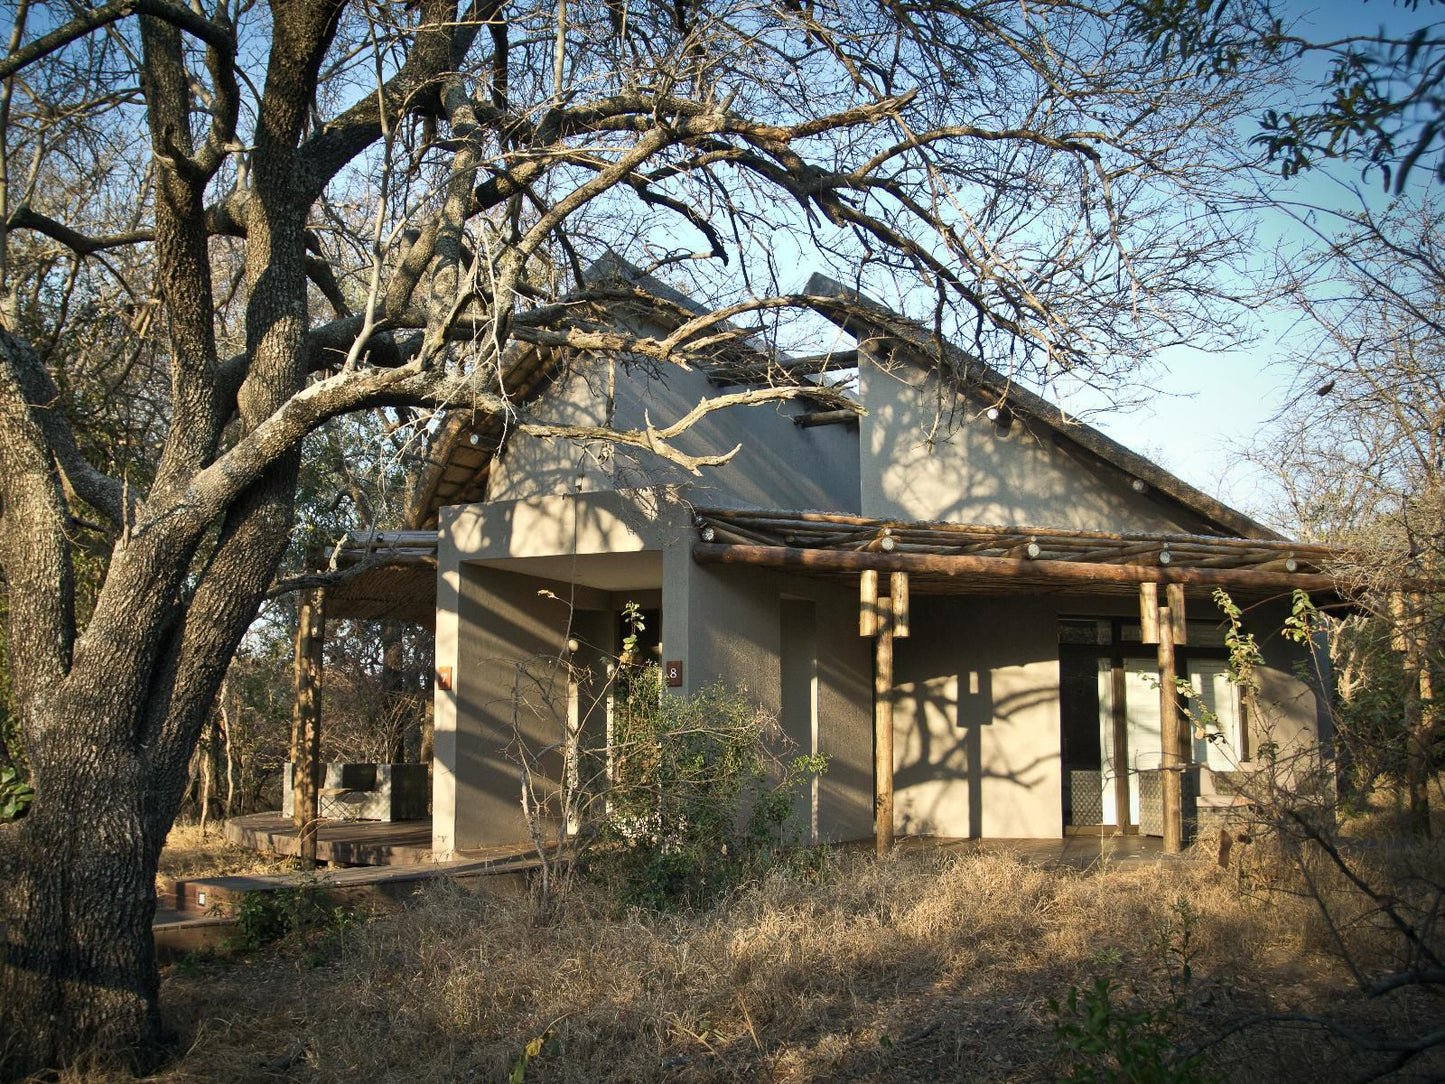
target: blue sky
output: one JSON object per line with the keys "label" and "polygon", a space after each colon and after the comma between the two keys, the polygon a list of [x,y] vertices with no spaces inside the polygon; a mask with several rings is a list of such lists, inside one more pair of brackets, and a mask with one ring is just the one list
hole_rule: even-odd
{"label": "blue sky", "polygon": [[[1288,313],[1260,314],[1257,343],[1246,349],[1225,355],[1178,349],[1160,356],[1165,372],[1156,382],[1159,392],[1147,404],[1127,412],[1100,413],[1089,417],[1091,423],[1197,486],[1251,513],[1270,515],[1270,485],[1264,474],[1240,460],[1236,450],[1256,440],[1285,405],[1293,371],[1286,359],[1291,340],[1298,334]],[[1436,21],[1445,11],[1423,2],[1418,12],[1384,0],[1336,0],[1326,3],[1292,5],[1302,22],[1298,33],[1315,41],[1351,33],[1400,32]],[[1347,186],[1357,186],[1371,199],[1379,199],[1379,178],[1362,181],[1357,172],[1338,167],[1333,174],[1312,170],[1288,188],[1291,197],[1319,205],[1347,206],[1354,199]],[[1305,243],[1307,232],[1281,215],[1261,223],[1261,242]]]}

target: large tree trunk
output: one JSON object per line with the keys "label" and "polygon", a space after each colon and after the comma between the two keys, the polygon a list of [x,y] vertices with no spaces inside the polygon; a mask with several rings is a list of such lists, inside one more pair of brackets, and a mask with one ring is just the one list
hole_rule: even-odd
{"label": "large tree trunk", "polygon": [[[157,999],[159,981],[151,931],[155,910],[154,880],[161,845],[146,814],[146,767],[134,750],[96,734],[97,741],[72,745],[64,765],[36,765],[45,781],[29,814],[0,837],[0,870],[3,876],[5,966],[0,971],[0,1069],[21,1073],[63,1065],[86,1052],[128,1051],[136,1069],[147,1069],[158,1060],[162,1035]],[[118,717],[126,714],[124,705],[114,705]]]}
{"label": "large tree trunk", "polygon": [[[129,1057],[145,1068],[160,1051],[159,980],[151,929],[158,855],[186,789],[190,760],[233,653],[255,613],[290,537],[299,450],[285,453],[230,501],[200,568],[195,561],[215,521],[196,513],[195,477],[213,461],[226,412],[217,382],[202,181],[164,166],[157,171],[156,246],[175,357],[173,426],[146,502],[175,511],[121,532],[88,624],[76,638],[66,534],[70,516],[46,441],[48,390],[34,386],[46,377],[19,343],[0,342],[0,477],[4,498],[0,550],[11,593],[11,639],[16,693],[38,796],[28,818],[0,838],[6,929],[0,984],[0,1056],[8,1073],[68,1065],[81,1056]],[[267,99],[274,124],[263,130],[249,219],[247,341],[250,368],[237,396],[240,425],[250,430],[278,409],[306,380],[300,342],[307,322],[301,234],[308,202],[294,197],[293,157],[320,58],[334,26],[335,4],[319,1],[279,10]],[[187,151],[188,91],[178,32],[152,19],[141,19],[146,66],[143,82],[155,144]]]}

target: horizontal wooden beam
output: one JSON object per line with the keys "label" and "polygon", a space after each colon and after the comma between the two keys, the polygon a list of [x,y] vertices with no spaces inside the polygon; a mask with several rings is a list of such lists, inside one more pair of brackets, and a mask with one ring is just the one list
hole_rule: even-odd
{"label": "horizontal wooden beam", "polygon": [[702,564],[737,564],[815,572],[858,572],[869,570],[953,576],[978,576],[1008,581],[1110,584],[1169,583],[1198,586],[1287,591],[1299,588],[1306,591],[1334,590],[1336,581],[1329,575],[1258,571],[1254,569],[1203,569],[1173,566],[1100,564],[1053,560],[1032,560],[981,556],[808,549],[785,547],[693,543],[693,559]]}
{"label": "horizontal wooden beam", "polygon": [[1002,537],[1016,539],[1031,536],[1046,544],[1064,543],[1082,545],[1091,539],[1101,543],[1166,545],[1178,551],[1190,546],[1214,552],[1224,549],[1243,549],[1257,555],[1273,550],[1310,560],[1325,560],[1351,557],[1351,550],[1296,541],[1169,532],[1118,532],[1076,529],[1060,530],[1037,526],[1007,526],[926,522],[916,523],[878,519],[849,514],[800,510],[731,508],[700,506],[694,509],[699,516],[716,520],[755,520],[790,526],[808,524],[824,530],[851,527],[862,529],[889,526],[896,532],[908,531],[931,536],[966,536],[970,541]]}

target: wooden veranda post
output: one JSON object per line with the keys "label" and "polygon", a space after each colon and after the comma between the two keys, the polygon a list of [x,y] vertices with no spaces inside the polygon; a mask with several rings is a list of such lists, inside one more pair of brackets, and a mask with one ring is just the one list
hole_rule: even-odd
{"label": "wooden veranda post", "polygon": [[321,696],[324,660],[325,622],[324,591],[316,589],[304,592],[300,597],[294,659],[295,701],[293,715],[292,751],[293,775],[293,822],[299,830],[300,857],[303,864],[316,865],[316,832],[319,820]]}
{"label": "wooden veranda post", "polygon": [[1177,694],[1175,683],[1177,671],[1170,608],[1166,606],[1160,608],[1158,656],[1158,670],[1160,689],[1160,711],[1163,831],[1163,851],[1175,855],[1182,850],[1182,776],[1183,764],[1179,752],[1180,732]]}
{"label": "wooden veranda post", "polygon": [[874,690],[875,756],[875,835],[877,854],[883,857],[891,850],[894,840],[893,741],[893,693],[894,679],[893,650],[895,638],[909,636],[907,573],[891,573],[887,591],[880,591],[876,572],[867,569],[860,578],[860,635],[875,637]]}
{"label": "wooden veranda post", "polygon": [[1141,584],[1140,596],[1141,636],[1144,643],[1158,643],[1157,658],[1160,704],[1161,784],[1163,831],[1163,849],[1165,853],[1180,853],[1183,845],[1183,775],[1187,760],[1182,740],[1176,679],[1178,675],[1175,646],[1188,642],[1183,584],[1172,583],[1167,586],[1166,605],[1159,605],[1157,584]]}
{"label": "wooden veranda post", "polygon": [[893,743],[893,645],[894,635],[890,595],[880,593],[877,603],[878,623],[875,645],[875,681],[874,696],[875,718],[875,834],[877,853],[881,858],[890,851],[894,842]]}

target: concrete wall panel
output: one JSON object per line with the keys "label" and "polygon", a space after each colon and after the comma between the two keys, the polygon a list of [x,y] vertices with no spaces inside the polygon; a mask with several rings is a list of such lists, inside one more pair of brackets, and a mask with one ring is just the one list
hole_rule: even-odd
{"label": "concrete wall panel", "polygon": [[1186,528],[1156,503],[1132,490],[1123,476],[1087,467],[1058,449],[1043,426],[1035,434],[1017,419],[1006,437],[975,406],[939,396],[937,380],[922,368],[907,364],[886,367],[866,361],[860,370],[860,394],[868,413],[861,422],[861,514],[869,517],[965,523],[1127,531],[1178,531]]}
{"label": "concrete wall panel", "polygon": [[[699,505],[794,508],[857,512],[859,507],[858,429],[841,425],[799,429],[791,420],[803,407],[789,402],[733,407],[707,415],[671,443],[688,455],[720,455],[740,449],[726,465],[704,468],[700,477],[642,449],[605,443],[517,437],[510,442],[491,476],[488,499],[504,500],[575,492],[580,476],[583,491],[642,488],[661,485],[685,485],[690,500]],[[607,426],[607,401],[612,396],[611,428],[627,430],[667,427],[705,400],[736,389],[714,387],[703,373],[667,367],[665,382],[639,366],[629,366],[598,359],[554,387],[532,412],[540,419],[556,424]]]}
{"label": "concrete wall panel", "polygon": [[911,637],[895,642],[895,821],[899,832],[950,836],[1055,837],[1062,833],[1062,808],[1056,612],[1052,603],[1023,596],[988,598],[914,597]]}
{"label": "concrete wall panel", "polygon": [[664,553],[664,658],[684,660],[685,693],[719,680],[742,686],[770,711],[781,711],[783,690],[781,631],[784,596],[812,602],[816,621],[814,641],[817,662],[819,751],[830,759],[829,767],[819,784],[818,829],[821,840],[859,839],[872,833],[872,747],[870,642],[858,637],[856,586],[821,580],[782,576],[766,570],[696,565],[686,544],[678,544]]}
{"label": "concrete wall panel", "polygon": [[[519,741],[534,753],[561,741],[568,705],[567,672],[555,661],[564,653],[568,630],[568,609],[561,602],[539,598],[538,591],[565,589],[561,584],[467,563],[462,566],[457,678],[459,692],[455,726],[455,787],[452,850],[525,840],[529,836],[522,810],[519,757],[508,747]],[[542,777],[560,778],[560,759],[555,753],[538,766]]]}

